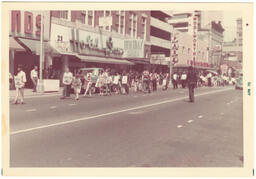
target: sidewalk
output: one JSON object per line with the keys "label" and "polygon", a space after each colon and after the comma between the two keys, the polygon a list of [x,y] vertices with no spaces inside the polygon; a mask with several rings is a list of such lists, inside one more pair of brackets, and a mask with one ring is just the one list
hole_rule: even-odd
{"label": "sidewalk", "polygon": [[[25,88],[24,90],[24,94],[25,98],[35,97],[39,96],[43,97],[46,96],[44,97],[51,96],[57,96],[62,94],[62,88],[60,88],[60,90],[56,92],[47,92],[41,93],[35,92],[34,93],[32,89]],[[9,97],[10,99],[14,99],[16,95],[16,90],[9,90]]]}
{"label": "sidewalk", "polygon": [[[33,90],[31,89],[27,89],[29,88],[24,89],[24,97],[26,98],[43,97],[57,96],[61,96],[62,94],[63,89],[64,88],[60,87],[60,90],[56,92],[47,92],[43,93],[33,92]],[[15,98],[16,94],[16,90],[9,90],[9,99],[11,100]],[[162,86],[158,85],[158,90],[161,90],[162,88]],[[168,88],[168,89],[172,89],[172,88],[171,84]],[[131,93],[133,93],[133,90],[130,89]],[[184,88],[180,88],[178,89],[182,89]],[[207,88],[204,86],[203,86],[203,87]],[[201,86],[200,88],[202,88]]]}

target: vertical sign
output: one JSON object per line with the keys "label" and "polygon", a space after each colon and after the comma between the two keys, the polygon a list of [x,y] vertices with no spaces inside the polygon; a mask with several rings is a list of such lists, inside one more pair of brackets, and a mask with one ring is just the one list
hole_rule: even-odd
{"label": "vertical sign", "polygon": [[178,52],[177,54],[178,48],[178,41],[177,37],[178,33],[174,33],[172,43],[172,55],[171,59],[173,60],[171,60],[173,64],[177,63],[178,61]]}
{"label": "vertical sign", "polygon": [[192,63],[194,66],[196,62],[197,50],[197,29],[198,31],[197,27],[198,29],[197,23],[198,25],[197,18],[197,17],[195,13],[194,12],[193,19],[193,42],[192,53],[193,51],[192,56]]}

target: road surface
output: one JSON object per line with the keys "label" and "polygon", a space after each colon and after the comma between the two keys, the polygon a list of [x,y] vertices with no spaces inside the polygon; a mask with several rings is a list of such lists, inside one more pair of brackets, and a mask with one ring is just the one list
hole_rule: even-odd
{"label": "road surface", "polygon": [[149,94],[138,94],[105,96],[81,97],[79,101],[71,99],[60,100],[58,96],[25,99],[26,105],[10,105],[10,167],[17,167],[243,167],[243,147],[242,90],[236,90],[232,87],[203,87],[195,90],[195,103],[188,103],[188,89],[170,89]]}

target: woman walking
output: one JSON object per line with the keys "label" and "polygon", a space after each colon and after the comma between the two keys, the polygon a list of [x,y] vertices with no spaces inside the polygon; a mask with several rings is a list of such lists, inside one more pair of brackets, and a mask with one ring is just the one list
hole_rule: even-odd
{"label": "woman walking", "polygon": [[26,79],[26,75],[24,71],[22,71],[22,67],[20,66],[18,66],[17,70],[18,72],[16,76],[14,78],[15,81],[16,95],[14,102],[14,104],[18,104],[19,96],[20,98],[21,104],[24,104],[24,87],[27,80]]}

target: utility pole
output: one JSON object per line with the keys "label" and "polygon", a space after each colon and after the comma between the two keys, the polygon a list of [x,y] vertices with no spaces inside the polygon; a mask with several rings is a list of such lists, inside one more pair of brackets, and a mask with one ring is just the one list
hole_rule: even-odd
{"label": "utility pole", "polygon": [[44,17],[43,16],[43,12],[41,12],[41,24],[40,39],[40,71],[39,78],[38,87],[38,91],[39,93],[43,93],[44,92],[43,79],[43,73],[42,75],[44,56],[44,50],[43,35],[44,32],[43,27],[43,23],[44,25],[43,21]]}

